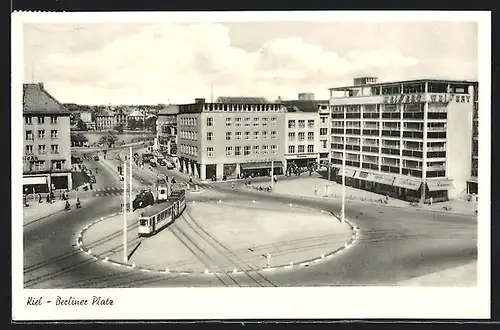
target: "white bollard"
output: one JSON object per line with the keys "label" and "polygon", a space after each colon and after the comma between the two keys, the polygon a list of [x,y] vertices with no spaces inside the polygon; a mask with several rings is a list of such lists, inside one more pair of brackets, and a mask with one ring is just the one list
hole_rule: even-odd
{"label": "white bollard", "polygon": [[101,221],[104,220],[104,217],[101,217],[100,219]]}
{"label": "white bollard", "polygon": [[132,263],[132,268],[135,268],[136,267],[135,262],[133,265]]}
{"label": "white bollard", "polygon": [[290,266],[293,267],[294,263],[292,262],[290,262]]}
{"label": "white bollard", "polygon": [[90,254],[93,252],[89,249],[88,252]]}
{"label": "white bollard", "polygon": [[107,261],[110,259],[107,257],[106,256],[104,260]]}
{"label": "white bollard", "polygon": [[165,271],[165,273],[170,273],[170,272],[169,268],[166,268]]}
{"label": "white bollard", "polygon": [[255,200],[251,201],[254,203],[255,203]]}
{"label": "white bollard", "polygon": [[269,252],[267,255],[267,266],[269,269],[271,262],[271,255]]}
{"label": "white bollard", "polygon": [[192,203],[194,204],[195,203],[194,199]]}
{"label": "white bollard", "polygon": [[221,203],[223,201],[220,200],[217,202]]}
{"label": "white bollard", "polygon": [[289,206],[292,206],[292,203],[290,203]]}
{"label": "white bollard", "polygon": [[322,253],[321,258],[324,259],[325,257],[324,253],[323,255]]}
{"label": "white bollard", "polygon": [[237,273],[237,269],[233,269],[233,273]]}

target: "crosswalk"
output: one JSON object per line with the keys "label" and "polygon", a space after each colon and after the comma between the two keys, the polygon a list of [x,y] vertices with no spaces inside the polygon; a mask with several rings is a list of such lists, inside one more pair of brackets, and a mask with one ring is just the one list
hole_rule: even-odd
{"label": "crosswalk", "polygon": [[[123,187],[115,186],[113,187],[99,188],[92,190],[93,196],[99,197],[110,196],[116,196],[123,195]],[[205,184],[199,184],[200,188],[205,189],[213,189],[213,186]],[[134,189],[133,190],[133,194],[139,193],[139,191]]]}

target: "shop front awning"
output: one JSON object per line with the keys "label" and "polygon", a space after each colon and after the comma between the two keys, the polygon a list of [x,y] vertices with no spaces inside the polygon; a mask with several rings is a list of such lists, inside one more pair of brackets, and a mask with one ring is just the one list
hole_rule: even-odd
{"label": "shop front awning", "polygon": [[418,191],[420,188],[422,182],[419,180],[408,178],[404,178],[396,177],[393,183],[394,186],[407,189],[412,190]]}
{"label": "shop front awning", "polygon": [[357,178],[366,181],[372,182],[389,185],[393,185],[392,184],[395,178],[394,176],[386,175],[377,173],[373,173],[361,171],[360,171],[356,174],[355,178]]}
{"label": "shop front awning", "polygon": [[[356,172],[355,170],[349,169],[346,168],[345,171],[344,175],[347,177],[354,177],[354,176]],[[337,174],[337,175],[342,176],[343,174],[343,172],[341,168],[339,168]]]}
{"label": "shop front awning", "polygon": [[[272,162],[249,162],[247,163],[243,163],[241,164],[241,168],[242,170],[261,169],[271,168],[272,164]],[[274,168],[278,168],[283,167],[283,165],[281,161],[274,161]]]}
{"label": "shop front awning", "polygon": [[23,185],[36,185],[47,184],[47,177],[45,176],[40,176],[38,177],[23,177]]}
{"label": "shop front awning", "polygon": [[453,181],[449,179],[434,179],[430,180],[426,180],[428,181],[426,183],[429,191],[436,191],[447,190],[453,187]]}

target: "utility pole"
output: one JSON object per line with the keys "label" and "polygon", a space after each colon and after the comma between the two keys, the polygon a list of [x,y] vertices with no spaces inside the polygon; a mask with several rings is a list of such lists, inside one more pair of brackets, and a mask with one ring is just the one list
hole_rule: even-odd
{"label": "utility pole", "polygon": [[274,185],[274,160],[271,160],[271,190],[273,189]]}
{"label": "utility pole", "polygon": [[123,258],[125,263],[129,262],[128,261],[127,242],[127,174],[127,165],[125,160],[124,159],[123,166],[124,187],[123,200]]}
{"label": "utility pole", "polygon": [[331,160],[332,157],[331,152],[331,131],[332,111],[332,106],[329,105],[328,126],[328,137],[327,141],[328,145],[328,170],[328,179],[330,182],[331,178],[331,165],[332,167]]}
{"label": "utility pole", "polygon": [[130,210],[134,209],[133,208],[132,201],[133,203],[132,194],[132,146],[130,146],[129,151],[129,173],[129,196]]}
{"label": "utility pole", "polygon": [[344,146],[342,160],[342,195],[341,200],[342,198],[341,205],[341,222],[344,222],[345,220],[345,159],[346,155],[345,150],[345,136],[344,138]]}

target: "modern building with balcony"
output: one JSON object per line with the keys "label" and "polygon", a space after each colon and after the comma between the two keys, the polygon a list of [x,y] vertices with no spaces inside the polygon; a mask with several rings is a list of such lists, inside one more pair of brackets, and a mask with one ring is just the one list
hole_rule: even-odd
{"label": "modern building with balcony", "polygon": [[23,163],[23,192],[30,194],[34,192],[39,193],[45,193],[55,189],[72,189],[71,168],[70,112],[45,90],[42,83],[36,84],[23,84],[23,103],[24,133],[23,146],[24,150]]}
{"label": "modern building with balcony", "polygon": [[340,166],[345,153],[346,173],[346,184],[410,201],[429,202],[442,201],[457,197],[467,192],[467,181],[470,177],[474,96],[477,82],[465,81],[430,80],[431,79],[379,83],[375,77],[355,78],[352,86],[330,88],[332,165],[337,169],[337,180],[341,180]]}
{"label": "modern building with balcony", "polygon": [[156,127],[157,125],[156,131],[158,142],[160,152],[173,156],[177,155],[177,117],[179,113],[179,107],[176,105],[168,105],[159,110],[157,116]]}
{"label": "modern building with balcony", "polygon": [[206,103],[204,99],[198,99],[192,104],[179,105],[179,113],[177,117],[178,137],[178,156],[182,171],[200,179],[215,178],[219,180],[225,177],[269,175],[273,162],[275,174],[283,173],[283,169],[285,137],[284,132],[286,111],[281,104],[271,103],[262,98],[224,97],[217,99],[215,103]]}

